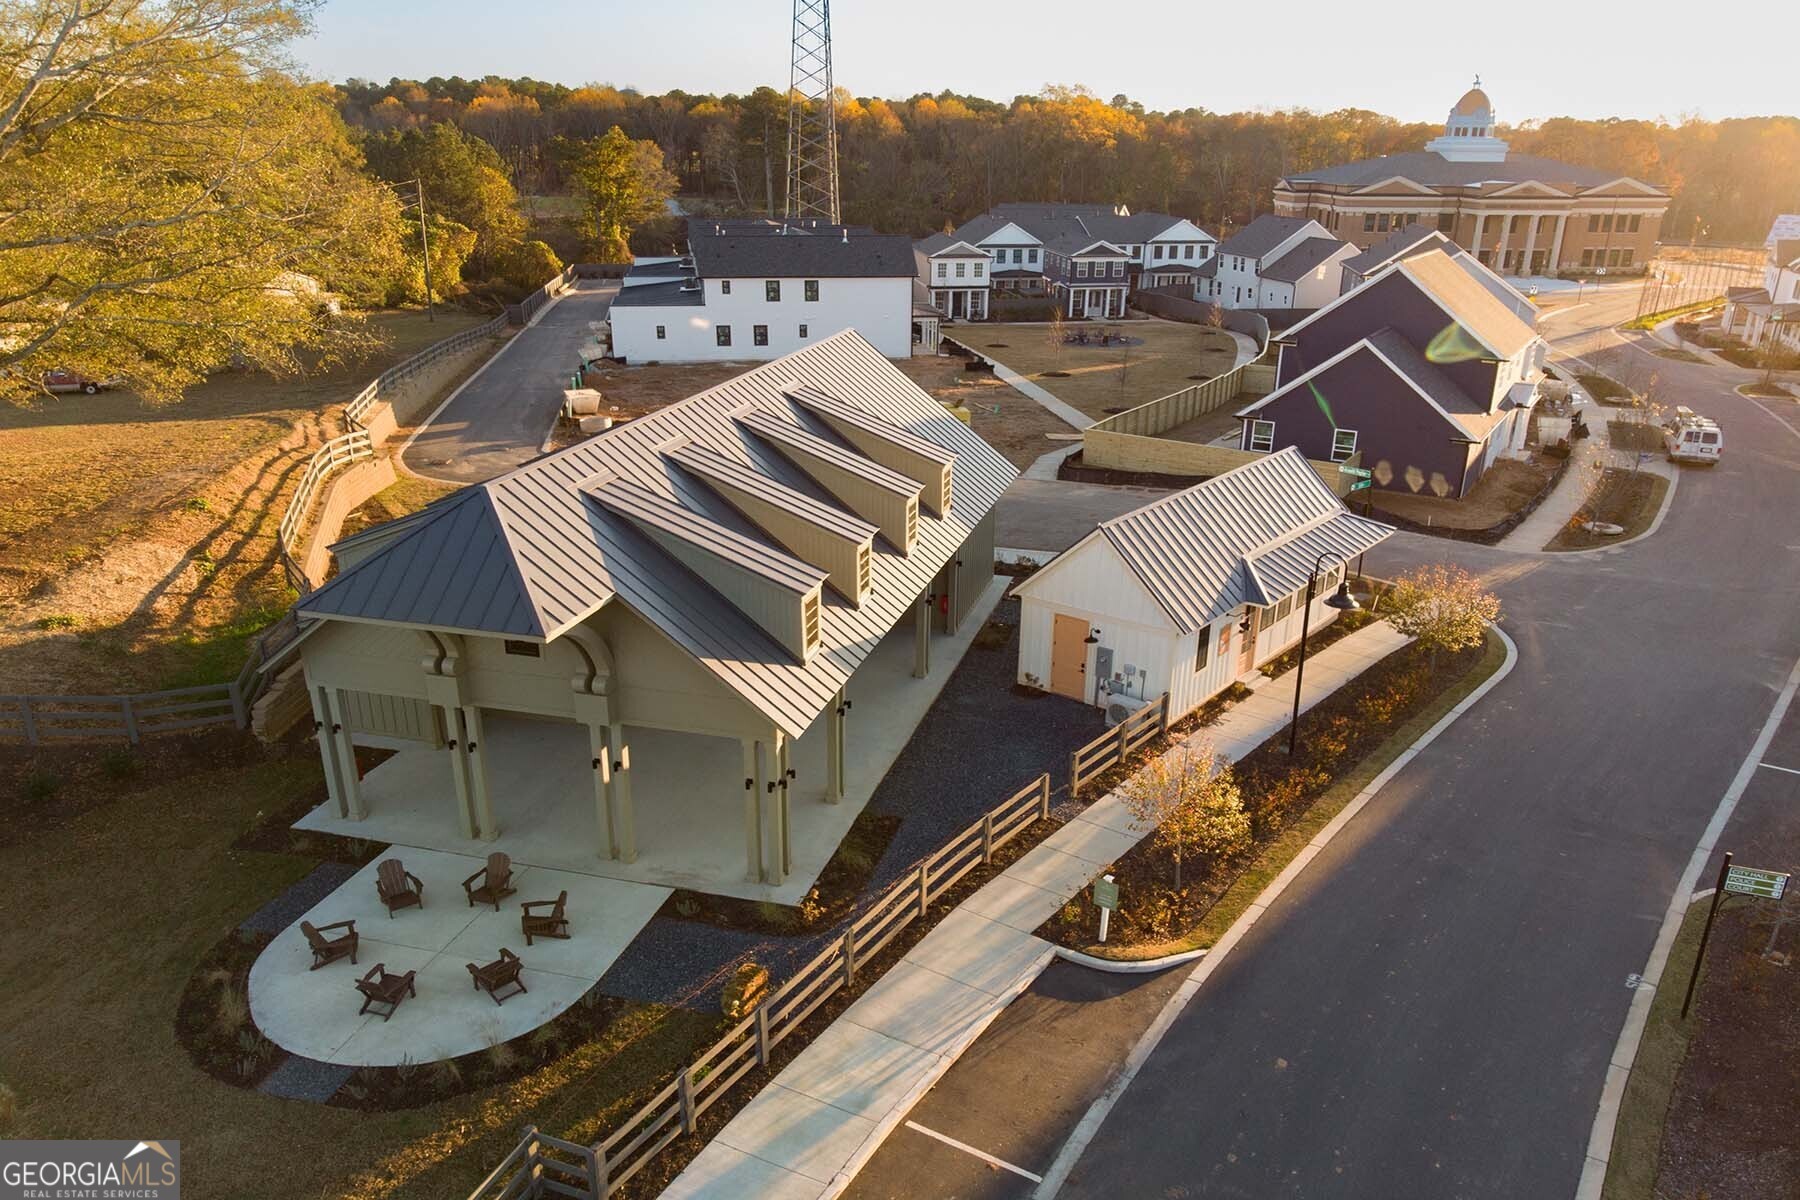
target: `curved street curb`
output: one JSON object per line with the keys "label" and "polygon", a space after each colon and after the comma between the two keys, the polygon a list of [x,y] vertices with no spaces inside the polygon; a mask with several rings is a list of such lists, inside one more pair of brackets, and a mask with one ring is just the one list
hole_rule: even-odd
{"label": "curved street curb", "polygon": [[1518,552],[1556,559],[1610,554],[1647,539],[1657,532],[1669,512],[1681,478],[1679,468],[1675,473],[1666,477],[1668,484],[1660,508],[1651,523],[1644,531],[1629,538],[1608,545],[1556,551],[1546,549]]}
{"label": "curved street curb", "polygon": [[1151,959],[1131,960],[1113,960],[1090,955],[1067,947],[1057,946],[1054,951],[1057,958],[1077,965],[1104,972],[1120,974],[1152,973],[1200,959],[1208,953],[1209,949],[1204,947]]}
{"label": "curved street curb", "polygon": [[1063,1145],[1032,1195],[1033,1200],[1053,1200],[1113,1107],[1211,973],[1309,863],[1380,790],[1438,736],[1509,675],[1519,658],[1516,643],[1497,625],[1492,627],[1506,646],[1506,658],[1497,670],[1418,738],[1364,788],[1287,865],[1221,937],[1172,996],[1130,1052],[1123,1067],[1085,1113]]}

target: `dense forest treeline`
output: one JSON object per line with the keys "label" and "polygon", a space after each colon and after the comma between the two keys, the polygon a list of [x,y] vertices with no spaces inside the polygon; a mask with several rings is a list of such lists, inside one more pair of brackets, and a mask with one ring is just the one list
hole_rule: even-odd
{"label": "dense forest treeline", "polygon": [[[893,101],[839,95],[840,167],[846,219],[916,236],[958,222],[1003,200],[1115,201],[1189,216],[1215,228],[1226,218],[1237,226],[1270,209],[1270,188],[1283,173],[1418,148],[1442,128],[1356,109],[1319,113],[1297,109],[1224,114],[1200,109],[1151,113],[1122,95],[1107,101],[1078,88],[1053,87],[1006,103],[946,92]],[[684,194],[708,197],[724,211],[759,212],[781,205],[787,96],[768,86],[745,95],[645,94],[609,86],[570,87],[527,79],[424,79],[340,84],[340,111],[349,125],[380,135],[448,122],[492,147],[511,182],[524,194],[570,191],[569,148],[619,128],[632,139],[656,143]],[[1515,151],[1601,167],[1671,187],[1676,198],[1664,227],[1664,240],[1761,241],[1774,213],[1800,210],[1800,118],[1790,116],[1712,121],[1579,120],[1564,118],[1501,129]]]}

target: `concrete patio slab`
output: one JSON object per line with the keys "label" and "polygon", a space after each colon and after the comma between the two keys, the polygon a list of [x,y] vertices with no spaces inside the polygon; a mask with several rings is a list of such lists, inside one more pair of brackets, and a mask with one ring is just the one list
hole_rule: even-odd
{"label": "concrete patio slab", "polygon": [[[531,867],[515,869],[516,894],[500,906],[468,907],[460,882],[484,864],[484,859],[413,848],[396,853],[424,886],[425,907],[400,910],[389,920],[373,883],[380,859],[362,869],[305,914],[316,925],[354,919],[360,940],[356,964],[343,960],[313,972],[310,951],[297,922],[277,935],[252,967],[248,983],[252,1012],[262,1033],[290,1053],[324,1063],[355,1066],[429,1062],[477,1051],[526,1033],[560,1014],[587,993],[669,895],[665,888]],[[393,973],[415,970],[417,995],[404,1001],[390,1019],[357,1013],[362,1001],[354,982],[378,961]],[[570,940],[540,940],[527,948],[520,932],[519,901],[550,898],[569,891]],[[521,957],[526,991],[498,1005],[474,987],[465,964],[491,962],[503,945]]]}
{"label": "concrete patio slab", "polygon": [[793,745],[793,871],[780,886],[749,881],[742,818],[742,749],[739,741],[634,727],[630,730],[638,857],[633,863],[601,856],[593,792],[592,756],[586,726],[489,710],[484,716],[488,772],[501,834],[494,841],[463,837],[457,825],[448,750],[405,748],[367,773],[360,786],[369,814],[361,820],[345,818],[327,801],[301,819],[294,827],[480,858],[498,848],[520,865],[794,905],[805,896],[937,697],[1004,592],[1007,579],[996,577],[954,634],[933,637],[930,674],[914,679],[912,628],[892,630],[854,675],[846,694],[854,705],[847,719],[846,795],[839,804],[824,802],[826,731],[821,720]]}

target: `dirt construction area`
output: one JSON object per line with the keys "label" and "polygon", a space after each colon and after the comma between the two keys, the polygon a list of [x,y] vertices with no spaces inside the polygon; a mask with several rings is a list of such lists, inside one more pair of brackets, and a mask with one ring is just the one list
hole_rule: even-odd
{"label": "dirt construction area", "polygon": [[[1229,333],[1217,328],[1150,319],[1111,323],[988,325],[959,326],[951,332],[955,339],[1015,371],[1097,420],[1183,389],[1232,369],[1238,346]],[[1109,329],[1143,340],[1141,345],[1101,345],[1098,338]],[[1066,339],[1085,331],[1089,344],[1070,344]]]}
{"label": "dirt construction area", "polygon": [[[0,582],[0,692],[107,692],[156,689],[229,678],[241,665],[245,638],[284,610],[293,599],[275,555],[274,528],[314,446],[341,431],[338,407],[382,369],[484,318],[471,314],[397,312],[369,319],[387,345],[358,361],[295,380],[232,372],[211,380],[172,405],[148,406],[123,391],[54,396],[32,407],[0,408]],[[436,393],[487,354],[480,346],[418,377],[407,393]]]}
{"label": "dirt construction area", "polygon": [[[919,355],[893,363],[919,386],[946,405],[968,409],[971,427],[1021,470],[1043,454],[1067,445],[1076,431],[1035,402],[985,371],[967,371],[964,358]],[[752,362],[690,364],[599,365],[588,370],[584,382],[602,393],[601,413],[622,419],[643,415],[697,393],[753,368]],[[554,444],[564,446],[582,440],[569,421],[559,422]]]}

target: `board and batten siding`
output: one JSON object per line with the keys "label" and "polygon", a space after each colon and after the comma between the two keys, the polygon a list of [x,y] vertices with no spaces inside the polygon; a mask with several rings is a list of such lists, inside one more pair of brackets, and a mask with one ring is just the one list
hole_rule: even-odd
{"label": "board and batten siding", "polygon": [[441,731],[431,705],[425,700],[359,691],[345,691],[345,713],[354,738],[360,744],[373,744],[378,739],[425,743],[434,747],[442,744]]}
{"label": "board and batten siding", "polygon": [[[1180,633],[1106,540],[1096,539],[1068,553],[1076,555],[1022,596],[1018,682],[1049,690],[1055,614],[1076,617],[1101,632],[1098,645],[1087,650],[1088,702],[1096,702],[1092,690],[1097,649],[1111,649],[1115,675],[1128,663],[1147,673],[1141,691],[1148,698],[1167,690],[1170,697],[1170,720],[1179,719],[1240,678],[1242,607],[1195,633]],[[1252,664],[1258,666],[1298,643],[1303,618],[1298,602],[1289,615],[1260,629]],[[1312,606],[1311,631],[1316,633],[1338,615],[1323,602],[1332,592],[1321,584]],[[1201,637],[1209,639],[1205,666],[1197,665]],[[1226,652],[1218,650],[1221,632],[1231,630]],[[1134,679],[1129,694],[1135,698],[1141,689]]]}

